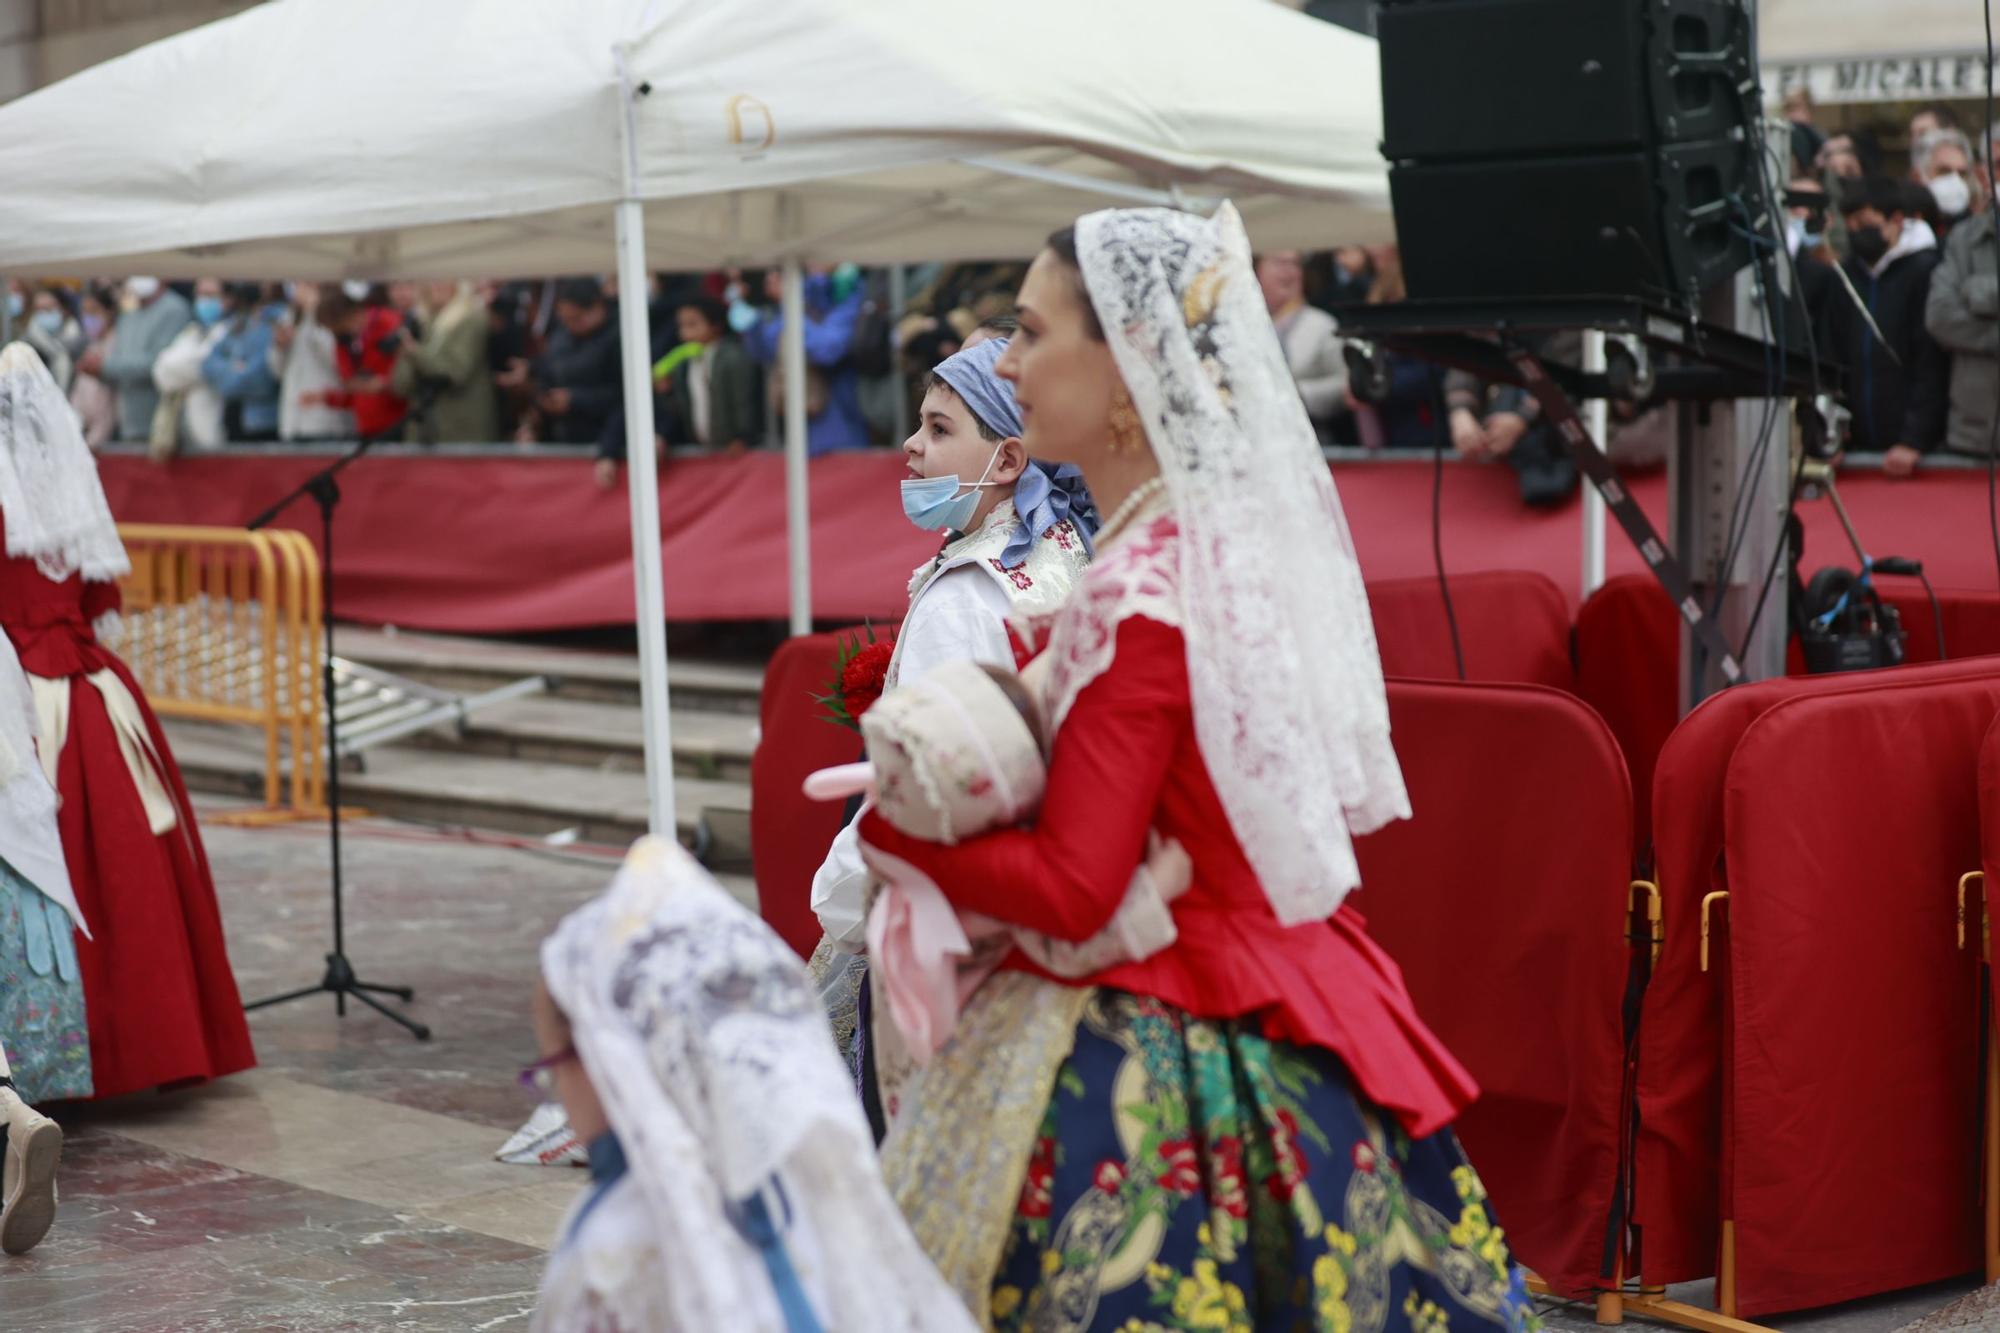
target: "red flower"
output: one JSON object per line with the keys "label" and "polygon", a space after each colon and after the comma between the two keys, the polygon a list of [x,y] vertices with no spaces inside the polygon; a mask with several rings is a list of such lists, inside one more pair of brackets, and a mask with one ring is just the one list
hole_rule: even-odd
{"label": "red flower", "polygon": [[1209,1197],[1212,1206],[1240,1219],[1248,1216],[1247,1188],[1242,1158],[1242,1140],[1235,1136],[1224,1136],[1216,1140],[1211,1147],[1214,1177],[1210,1184]]}
{"label": "red flower", "polygon": [[1184,1196],[1191,1196],[1199,1190],[1201,1183],[1196,1147],[1190,1139],[1178,1139],[1162,1143],[1157,1150],[1162,1162],[1158,1176],[1159,1184],[1170,1192]]}
{"label": "red flower", "polygon": [[840,683],[842,697],[849,717],[857,721],[883,693],[887,671],[895,648],[894,641],[882,640],[865,646],[855,653],[842,669]]}
{"label": "red flower", "polygon": [[1029,1163],[1018,1208],[1019,1215],[1031,1219],[1048,1218],[1052,1209],[1052,1187],[1055,1162],[1055,1140],[1051,1137],[1043,1137],[1037,1141]]}
{"label": "red flower", "polygon": [[1126,1175],[1125,1168],[1122,1163],[1112,1159],[1106,1159],[1099,1163],[1094,1174],[1094,1183],[1097,1189],[1108,1194],[1116,1194],[1122,1186]]}

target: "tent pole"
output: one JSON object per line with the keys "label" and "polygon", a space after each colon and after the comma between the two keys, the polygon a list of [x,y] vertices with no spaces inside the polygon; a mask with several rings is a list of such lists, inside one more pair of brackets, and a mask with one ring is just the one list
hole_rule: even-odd
{"label": "tent pole", "polygon": [[[1605,582],[1606,507],[1603,499],[1594,486],[1584,484],[1582,489],[1582,596],[1586,599]],[[1593,399],[1583,405],[1584,425],[1599,448],[1608,448],[1608,402],[1603,399]],[[1606,368],[1605,334],[1601,331],[1590,330],[1583,333],[1582,368],[1586,374],[1602,374]]]}
{"label": "tent pole", "polygon": [[785,454],[790,611],[790,633],[795,637],[812,633],[812,613],[808,453],[807,448],[806,373],[804,334],[803,269],[797,254],[786,257],[782,270],[782,306],[781,363],[784,380]]}
{"label": "tent pole", "polygon": [[625,166],[625,197],[616,205],[616,253],[619,294],[618,311],[635,597],[635,622],[638,634],[644,751],[650,832],[671,840],[677,832],[669,694],[657,461],[654,450],[655,431],[643,207],[637,188],[635,91],[627,80],[621,126]]}

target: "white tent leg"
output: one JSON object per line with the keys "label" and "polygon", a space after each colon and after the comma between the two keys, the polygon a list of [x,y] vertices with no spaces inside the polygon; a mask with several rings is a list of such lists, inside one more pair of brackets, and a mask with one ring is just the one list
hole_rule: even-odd
{"label": "white tent leg", "polygon": [[[1582,594],[1586,599],[1605,582],[1606,505],[1596,489],[1585,479],[1582,484]],[[1608,402],[1603,399],[1591,399],[1583,405],[1584,424],[1592,439],[1600,447],[1608,447]],[[1587,373],[1602,373],[1606,367],[1605,334],[1597,329],[1583,333],[1582,369]]]}
{"label": "white tent leg", "polygon": [[668,685],[661,537],[648,317],[643,205],[635,199],[617,204],[616,239],[623,394],[638,639],[640,653],[643,730],[650,831],[657,836],[673,839],[677,830]]}
{"label": "white tent leg", "polygon": [[812,633],[812,612],[809,480],[807,442],[806,383],[804,336],[803,272],[798,257],[788,257],[783,264],[781,360],[784,400],[788,553],[790,565],[790,632],[795,637]]}

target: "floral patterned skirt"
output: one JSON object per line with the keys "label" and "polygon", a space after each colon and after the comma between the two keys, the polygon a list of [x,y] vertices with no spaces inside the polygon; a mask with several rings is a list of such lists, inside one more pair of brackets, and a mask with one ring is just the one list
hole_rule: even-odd
{"label": "floral patterned skirt", "polygon": [[1358,1333],[1538,1329],[1534,1309],[1477,1177],[1449,1131],[1416,1142],[1352,1090],[1336,1056],[1265,1039],[1254,1020],[1204,1021],[1157,1001],[1103,989],[1090,1002],[1048,1108],[992,1296],[992,1324],[997,1330],[1271,1330]]}
{"label": "floral patterned skirt", "polygon": [[65,912],[0,860],[0,1049],[4,1049],[18,1094],[28,1102],[89,1098],[94,1090],[83,988],[71,921]]}

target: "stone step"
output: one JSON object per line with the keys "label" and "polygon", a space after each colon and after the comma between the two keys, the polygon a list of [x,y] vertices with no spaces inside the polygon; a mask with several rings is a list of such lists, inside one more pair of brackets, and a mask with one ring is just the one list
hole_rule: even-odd
{"label": "stone step", "polygon": [[[472,826],[540,837],[570,829],[583,842],[622,846],[646,831],[648,811],[643,773],[407,747],[386,746],[368,753],[365,771],[343,773],[343,803],[378,815],[423,823]],[[743,783],[680,776],[675,783],[677,833],[717,872],[749,872],[749,790]],[[170,739],[191,789],[240,797],[261,795],[262,761],[251,731],[176,722],[169,725]]]}
{"label": "stone step", "polygon": [[[474,693],[535,675],[554,677],[553,695],[568,699],[639,705],[640,673],[636,654],[612,653],[357,626],[336,628],[336,652],[341,656],[447,689]],[[674,706],[700,711],[756,714],[762,683],[762,668],[753,665],[669,659],[669,693]]]}
{"label": "stone step", "polygon": [[[402,738],[398,745],[537,762],[585,766],[640,774],[644,773],[643,718],[638,706],[554,696],[532,696],[497,704],[472,714],[462,731],[444,727]],[[756,737],[755,718],[742,713],[674,710],[670,717],[676,774],[747,784]]]}

